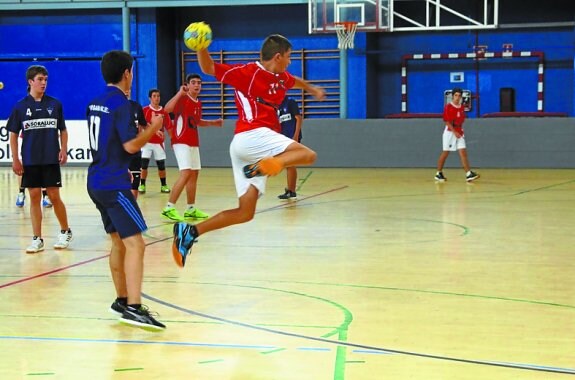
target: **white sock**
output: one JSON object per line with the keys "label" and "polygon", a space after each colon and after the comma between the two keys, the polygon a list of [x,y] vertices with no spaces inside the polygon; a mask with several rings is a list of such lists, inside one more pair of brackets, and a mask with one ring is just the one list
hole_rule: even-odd
{"label": "white sock", "polygon": [[174,206],[174,204],[170,202],[167,202],[166,207],[167,208],[173,208]]}
{"label": "white sock", "polygon": [[188,211],[189,210],[195,209],[194,208],[194,204],[187,204]]}

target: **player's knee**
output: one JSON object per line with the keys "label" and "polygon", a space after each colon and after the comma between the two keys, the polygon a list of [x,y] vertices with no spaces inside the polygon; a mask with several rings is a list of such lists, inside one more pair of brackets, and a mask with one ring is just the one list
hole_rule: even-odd
{"label": "player's knee", "polygon": [[247,212],[245,211],[241,213],[239,223],[245,223],[250,221],[254,218],[255,214],[255,212]]}
{"label": "player's knee", "polygon": [[146,158],[142,158],[141,167],[141,168],[145,170],[146,169],[148,169],[150,161],[150,159]]}
{"label": "player's knee", "polygon": [[316,161],[317,157],[317,153],[314,151],[310,149],[308,149],[306,153],[306,159],[308,164],[312,164]]}
{"label": "player's knee", "polygon": [[166,166],[165,168],[165,160],[158,160],[156,161],[159,172],[160,171],[161,171],[165,170]]}

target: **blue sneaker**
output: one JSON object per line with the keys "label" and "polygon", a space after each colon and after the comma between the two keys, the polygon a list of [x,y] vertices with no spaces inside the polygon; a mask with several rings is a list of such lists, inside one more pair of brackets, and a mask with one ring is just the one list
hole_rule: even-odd
{"label": "blue sneaker", "polygon": [[49,208],[53,207],[53,205],[51,201],[47,195],[45,196],[43,196],[42,205],[44,207]]}
{"label": "blue sneaker", "polygon": [[16,206],[21,208],[22,207],[25,205],[25,200],[26,198],[25,193],[18,193],[16,201]]}
{"label": "blue sneaker", "polygon": [[189,254],[192,247],[197,238],[197,234],[196,230],[193,225],[179,222],[175,223],[173,228],[174,238],[172,247],[172,251],[173,257],[176,263],[180,267],[184,267],[185,265],[186,258]]}

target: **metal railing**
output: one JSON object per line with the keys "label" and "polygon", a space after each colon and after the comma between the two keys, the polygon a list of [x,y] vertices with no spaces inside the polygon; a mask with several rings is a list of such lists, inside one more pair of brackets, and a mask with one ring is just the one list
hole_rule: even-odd
{"label": "metal railing", "polygon": [[[300,89],[292,89],[288,93],[299,105],[303,118],[328,118],[339,117],[341,100],[340,95],[339,64],[339,50],[335,49],[325,50],[293,50],[291,56],[293,73],[316,85],[322,86],[326,92],[326,99],[320,102]],[[217,81],[203,80],[202,85],[202,91],[200,96],[203,106],[203,115],[208,117],[235,118],[238,114],[235,104],[234,92],[232,88]],[[210,52],[215,62],[234,64],[259,60],[259,51],[220,51]],[[181,52],[181,78],[185,78],[186,74],[193,72],[200,72],[196,54],[191,52]],[[332,70],[317,70],[323,68],[332,66]]]}

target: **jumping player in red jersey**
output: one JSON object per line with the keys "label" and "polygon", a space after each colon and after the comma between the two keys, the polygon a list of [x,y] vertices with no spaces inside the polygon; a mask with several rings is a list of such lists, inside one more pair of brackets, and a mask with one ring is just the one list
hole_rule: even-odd
{"label": "jumping player in red jersey", "polygon": [[465,118],[465,112],[462,103],[462,96],[463,92],[461,88],[454,88],[452,91],[452,101],[445,106],[443,114],[443,119],[446,125],[443,134],[443,150],[439,157],[437,165],[437,172],[434,179],[439,182],[443,182],[447,180],[442,171],[446,160],[451,150],[459,152],[462,165],[466,173],[466,181],[470,182],[480,177],[477,173],[471,171],[467,155],[466,145],[464,136],[463,125]]}
{"label": "jumping player in red jersey", "polygon": [[249,221],[254,217],[257,202],[259,197],[264,194],[267,176],[277,175],[285,167],[312,165],[316,159],[316,153],[307,147],[277,132],[279,128],[277,111],[288,90],[293,87],[303,89],[321,101],[326,96],[323,88],[315,86],[300,78],[291,75],[286,70],[290,63],[292,46],[289,40],[283,36],[275,34],[269,36],[264,40],[260,53],[260,61],[243,64],[229,64],[215,63],[206,48],[197,52],[198,60],[203,73],[215,76],[217,80],[234,87],[236,104],[239,114],[233,139],[230,145],[230,153],[237,195],[239,199],[238,207],[223,211],[194,226],[183,223],[175,223],[174,231],[173,255],[177,265],[183,266],[195,239],[206,232]]}
{"label": "jumping player in red jersey", "polygon": [[166,182],[166,169],[165,164],[166,156],[164,143],[165,139],[165,132],[171,128],[171,123],[169,115],[160,104],[161,97],[159,89],[154,88],[149,91],[149,96],[150,104],[143,108],[144,115],[147,122],[150,123],[154,115],[162,115],[164,123],[162,129],[156,133],[142,149],[141,177],[138,189],[140,193],[146,193],[146,182],[150,160],[153,155],[158,169],[158,175],[160,179],[161,185],[160,189],[161,193],[170,193],[170,189]]}
{"label": "jumping player in red jersey", "polygon": [[[174,114],[174,122],[171,131],[171,142],[178,165],[179,171],[179,176],[174,185],[166,206],[162,211],[162,215],[171,220],[182,221],[186,218],[199,219],[206,219],[209,215],[195,207],[197,181],[201,168],[198,127],[220,127],[224,124],[222,119],[208,120],[202,118],[202,104],[198,97],[201,90],[201,77],[197,74],[188,74],[185,81],[185,85],[181,86],[179,91],[166,103],[165,110]],[[175,208],[175,204],[184,189],[186,190],[187,207],[183,219]]]}

